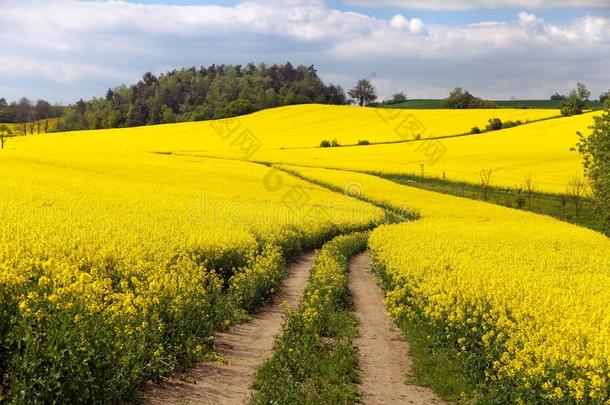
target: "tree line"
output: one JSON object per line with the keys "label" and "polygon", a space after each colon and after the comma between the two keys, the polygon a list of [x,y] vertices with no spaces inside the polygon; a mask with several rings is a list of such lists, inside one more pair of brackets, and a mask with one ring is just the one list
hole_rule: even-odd
{"label": "tree line", "polygon": [[[10,103],[0,97],[0,123],[20,123],[18,134],[49,132],[49,118],[61,117],[57,130],[78,130],[126,127],[233,117],[277,106],[311,103],[336,104],[356,104],[362,106],[388,106],[408,100],[404,92],[398,92],[386,100],[379,101],[375,87],[368,79],[362,79],[347,93],[339,86],[324,83],[313,66],[294,66],[288,62],[284,64],[211,65],[198,68],[194,67],[171,71],[158,76],[148,72],[135,84],[129,86],[123,85],[108,90],[105,96],[86,101],[82,99],[68,107],[54,106],[44,100],[38,100],[35,104],[26,98]],[[498,108],[495,102],[477,97],[457,86],[441,103],[441,108],[459,109],[482,108]],[[575,88],[567,97],[556,93],[550,99],[561,101],[561,111],[563,115],[581,114],[586,107],[590,94],[585,85],[579,82]],[[600,95],[600,100],[606,100],[610,92]]]}
{"label": "tree line", "polygon": [[[367,79],[361,79],[354,88],[347,92],[352,99],[347,100],[349,104],[357,104],[361,106],[367,106],[371,107],[382,106],[389,106],[407,101],[407,97],[405,93],[401,91],[394,94],[389,98],[377,103],[377,93],[375,88],[371,82]],[[493,101],[482,99],[473,95],[459,86],[452,90],[448,96],[441,101],[441,108],[452,109],[482,109],[497,108],[497,104]]]}
{"label": "tree line", "polygon": [[59,130],[70,130],[112,128],[224,118],[245,114],[268,108],[286,105],[310,103],[345,104],[347,100],[344,90],[339,86],[325,84],[318,75],[314,66],[294,66],[290,63],[268,65],[251,63],[246,65],[213,65],[205,67],[174,70],[158,76],[146,72],[136,84],[129,86],[124,85],[108,90],[105,97],[86,101],[81,99],[73,105],[66,106]]}
{"label": "tree line", "polygon": [[19,124],[19,131],[22,135],[33,134],[35,132],[40,133],[49,131],[49,119],[62,116],[62,106],[52,105],[46,101],[41,99],[34,103],[25,97],[16,102],[8,103],[5,98],[0,98],[0,123],[8,123]]}

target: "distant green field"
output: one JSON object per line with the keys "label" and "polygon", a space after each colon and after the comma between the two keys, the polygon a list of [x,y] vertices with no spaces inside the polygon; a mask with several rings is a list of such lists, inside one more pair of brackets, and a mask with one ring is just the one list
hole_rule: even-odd
{"label": "distant green field", "polygon": [[[544,100],[497,100],[495,101],[499,108],[521,108],[544,109],[555,109],[559,108],[560,101]],[[406,102],[382,106],[388,108],[420,109],[439,109],[442,100],[438,99],[414,99],[406,101]],[[587,103],[588,107],[593,109],[600,108],[601,104],[597,101],[592,101]]]}

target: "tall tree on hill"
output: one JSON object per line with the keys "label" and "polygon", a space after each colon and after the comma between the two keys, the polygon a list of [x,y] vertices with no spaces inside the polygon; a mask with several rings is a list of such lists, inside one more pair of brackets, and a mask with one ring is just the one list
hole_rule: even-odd
{"label": "tall tree on hill", "polygon": [[376,89],[368,79],[362,79],[358,81],[355,87],[351,89],[348,93],[351,98],[358,100],[359,106],[364,106],[370,103],[375,101],[377,98]]}
{"label": "tall tree on hill", "polygon": [[577,95],[579,99],[585,102],[589,101],[591,94],[591,92],[589,91],[584,83],[578,82],[575,90]]}
{"label": "tall tree on hill", "polygon": [[341,86],[329,85],[326,89],[325,93],[326,101],[329,104],[341,105],[346,103],[347,100],[345,92]]}

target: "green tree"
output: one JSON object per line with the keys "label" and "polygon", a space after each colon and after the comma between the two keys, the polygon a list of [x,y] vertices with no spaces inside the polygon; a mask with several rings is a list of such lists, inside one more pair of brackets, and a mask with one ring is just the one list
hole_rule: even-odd
{"label": "green tree", "polygon": [[600,116],[593,116],[594,124],[590,127],[591,131],[590,135],[586,136],[579,132],[579,142],[577,145],[578,150],[583,158],[583,163],[585,174],[589,182],[592,194],[596,207],[596,211],[601,228],[608,235],[610,235],[610,113],[609,106],[606,106],[604,113]]}
{"label": "green tree", "polygon": [[16,118],[17,122],[21,123],[23,135],[27,135],[27,124],[32,118],[32,105],[29,99],[22,97],[18,102],[16,108]]}
{"label": "green tree", "polygon": [[[107,90],[102,104],[98,99],[79,102],[65,109],[61,125],[62,130],[108,127],[121,127],[169,122],[164,119],[183,121],[207,119],[231,116],[287,104],[310,103],[322,103],[345,104],[345,92],[338,86],[326,86],[313,66],[294,66],[289,63],[282,65],[249,64],[244,67],[240,65],[214,65],[198,68],[194,67],[171,71],[157,76],[146,72],[138,82],[130,86],[121,86]],[[4,110],[0,107],[0,116],[9,116],[12,108]]]}
{"label": "green tree", "polygon": [[357,100],[360,106],[364,106],[376,100],[377,98],[376,89],[368,79],[362,79],[358,81],[355,87],[351,89],[348,93],[350,97]]}
{"label": "green tree", "polygon": [[40,135],[41,129],[41,122],[44,121],[45,125],[44,133],[48,132],[48,120],[52,114],[52,109],[51,104],[44,100],[38,100],[34,108],[35,118],[37,122],[37,130]]}
{"label": "green tree", "polygon": [[562,95],[556,92],[556,93],[550,96],[550,100],[553,101],[562,101],[566,99],[566,96],[564,95]]}
{"label": "green tree", "polygon": [[130,107],[128,111],[127,118],[127,122],[128,126],[138,126],[145,125],[148,119],[148,106],[143,103],[140,99],[136,99],[134,103]]}
{"label": "green tree", "polygon": [[256,110],[254,106],[250,101],[243,99],[237,99],[227,104],[223,109],[222,115],[226,117],[230,117],[252,113]]}
{"label": "green tree", "polygon": [[574,89],[570,94],[560,105],[561,116],[569,116],[581,114],[586,106],[584,101],[579,97],[577,92]]}
{"label": "green tree", "polygon": [[161,114],[161,122],[166,123],[175,123],[177,118],[176,114],[169,106],[165,105],[163,107],[162,105],[160,116]]}
{"label": "green tree", "polygon": [[586,85],[580,82],[578,82],[575,90],[578,97],[584,103],[585,103],[590,100],[589,99],[591,95],[591,92],[587,89]]}
{"label": "green tree", "polygon": [[586,106],[586,102],[589,100],[591,93],[583,83],[578,82],[575,89],[572,90],[567,98],[560,104],[561,114],[564,116],[568,116],[577,115],[582,113]]}
{"label": "green tree", "polygon": [[340,86],[332,85],[332,84],[327,87],[325,92],[326,102],[329,104],[338,105],[342,105],[346,104],[347,100],[346,95],[344,89]]}
{"label": "green tree", "polygon": [[405,93],[401,91],[396,93],[392,96],[391,101],[392,104],[396,104],[401,103],[407,101],[407,97]]}

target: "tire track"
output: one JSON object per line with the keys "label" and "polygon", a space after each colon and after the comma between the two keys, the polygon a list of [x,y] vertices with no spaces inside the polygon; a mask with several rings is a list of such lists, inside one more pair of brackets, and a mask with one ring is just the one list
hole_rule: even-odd
{"label": "tire track", "polygon": [[428,388],[407,384],[407,379],[412,371],[412,360],[409,354],[409,344],[403,340],[402,334],[398,328],[386,315],[386,308],[384,304],[384,296],[377,284],[377,278],[371,272],[371,259],[369,253],[365,252],[353,257],[350,263],[350,289],[353,299],[354,311],[359,321],[359,336],[354,340],[359,352],[359,365],[362,382],[360,387],[365,404],[443,404],[442,400]]}
{"label": "tire track", "polygon": [[276,335],[281,332],[285,314],[288,307],[293,308],[299,304],[306,286],[313,259],[313,252],[301,255],[299,260],[290,266],[288,276],[284,283],[281,293],[274,297],[272,302],[253,315],[250,322],[232,327],[229,331],[214,334],[214,341],[217,354],[224,358],[224,364],[201,363],[183,375],[176,375],[160,385],[155,386],[144,392],[144,403],[153,405],[170,404],[243,404],[249,401],[252,391],[253,375],[259,366],[272,355]]}

